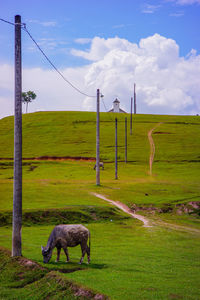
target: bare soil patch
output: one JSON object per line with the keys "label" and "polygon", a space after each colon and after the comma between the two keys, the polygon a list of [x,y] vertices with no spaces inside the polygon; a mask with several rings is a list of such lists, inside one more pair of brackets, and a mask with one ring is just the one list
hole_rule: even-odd
{"label": "bare soil patch", "polygon": [[[96,161],[96,158],[92,157],[84,157],[80,156],[76,157],[66,156],[59,157],[55,156],[39,156],[41,157],[36,157],[22,158],[23,160],[40,161],[62,161],[66,160],[79,161]],[[12,162],[13,158],[0,158],[0,160],[11,160]]]}
{"label": "bare soil patch", "polygon": [[156,131],[158,132],[153,132],[153,134],[173,134],[170,132],[166,132]]}
{"label": "bare soil patch", "polygon": [[155,153],[155,146],[154,141],[152,137],[152,134],[155,129],[163,123],[161,122],[159,123],[153,128],[148,132],[148,137],[150,145],[150,149],[149,164],[149,173],[152,177],[152,169]]}
{"label": "bare soil patch", "polygon": [[118,201],[114,201],[107,198],[103,195],[96,193],[90,193],[96,197],[100,198],[114,205],[123,211],[130,215],[134,218],[138,219],[139,220],[145,224],[142,226],[147,227],[152,227],[149,224],[149,220],[145,217],[138,214],[133,213],[130,208],[123,203],[122,203]]}

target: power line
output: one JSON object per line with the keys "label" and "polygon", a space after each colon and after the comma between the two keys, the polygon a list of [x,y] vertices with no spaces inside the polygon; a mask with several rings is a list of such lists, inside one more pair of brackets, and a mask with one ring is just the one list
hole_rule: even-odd
{"label": "power line", "polygon": [[113,120],[107,108],[103,99],[103,94],[101,98],[102,98],[102,100],[105,110],[109,115],[110,120],[113,121]]}
{"label": "power line", "polygon": [[[39,50],[43,55],[49,63],[63,79],[66,82],[73,88],[78,92],[81,94],[90,98],[96,98],[96,96],[90,95],[87,94],[83,92],[69,81],[58,69],[47,56],[35,40],[27,29],[25,23],[21,23],[22,29],[28,34],[31,39],[35,44]],[[0,21],[7,23],[14,26],[17,24],[8,21],[1,18],[0,17]]]}
{"label": "power line", "polygon": [[103,99],[103,98],[102,96],[102,101],[106,112],[108,112],[107,108]]}
{"label": "power line", "polygon": [[1,18],[0,17],[0,21],[7,23],[11,25],[14,25],[15,27],[15,24],[6,20],[5,20]]}
{"label": "power line", "polygon": [[78,88],[74,85],[68,80],[66,78],[57,68],[47,56],[35,40],[27,29],[25,25],[24,27],[24,31],[28,34],[31,39],[35,44],[39,50],[50,64],[56,71],[64,80],[66,82],[73,88],[78,92],[83,95],[91,98],[96,98],[96,96],[90,95],[87,94],[83,92]]}

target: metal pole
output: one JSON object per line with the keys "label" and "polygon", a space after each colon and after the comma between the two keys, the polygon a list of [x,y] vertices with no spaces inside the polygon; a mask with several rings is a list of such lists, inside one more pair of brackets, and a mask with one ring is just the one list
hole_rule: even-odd
{"label": "metal pole", "polygon": [[130,123],[130,135],[132,135],[132,111],[133,101],[133,97],[131,97],[131,110]]}
{"label": "metal pole", "polygon": [[127,163],[127,117],[125,117],[125,163]]}
{"label": "metal pole", "polygon": [[15,110],[14,133],[14,175],[13,198],[13,220],[12,243],[12,256],[22,256],[21,245],[21,238],[22,216],[22,103],[21,99],[22,89],[21,61],[21,16],[17,15],[15,17]]}
{"label": "metal pole", "polygon": [[134,114],[136,114],[136,85],[134,82]]}
{"label": "metal pole", "polygon": [[117,147],[118,148],[117,133],[117,118],[115,118],[115,179],[118,179],[118,167],[117,156],[118,152],[117,149],[118,151]]}
{"label": "metal pole", "polygon": [[100,96],[100,92],[98,88],[97,91],[97,102],[96,119],[96,185],[99,186],[100,184],[100,153],[99,147],[100,143],[100,131],[99,120],[100,122],[99,116],[99,112],[100,102],[99,104]]}

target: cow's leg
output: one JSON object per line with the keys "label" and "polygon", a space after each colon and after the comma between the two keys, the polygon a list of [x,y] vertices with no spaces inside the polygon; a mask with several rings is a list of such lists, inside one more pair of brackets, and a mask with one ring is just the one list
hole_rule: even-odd
{"label": "cow's leg", "polygon": [[69,262],[69,256],[67,247],[67,243],[63,240],[61,240],[61,246],[63,249],[65,253],[67,259],[66,262]]}
{"label": "cow's leg", "polygon": [[68,250],[66,246],[63,247],[67,260],[65,261],[68,262],[69,262],[69,257]]}
{"label": "cow's leg", "polygon": [[55,262],[58,262],[60,258],[61,247],[57,247],[57,258]]}
{"label": "cow's leg", "polygon": [[86,250],[88,261],[88,265],[90,262],[90,250],[88,246],[86,244]]}
{"label": "cow's leg", "polygon": [[82,242],[81,244],[82,256],[80,260],[79,264],[82,264],[86,251],[87,247],[87,240],[86,242]]}

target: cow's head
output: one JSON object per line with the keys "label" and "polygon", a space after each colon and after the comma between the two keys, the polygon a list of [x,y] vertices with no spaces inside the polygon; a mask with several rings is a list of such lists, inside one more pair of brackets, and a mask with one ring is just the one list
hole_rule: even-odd
{"label": "cow's head", "polygon": [[52,250],[48,247],[45,247],[41,246],[42,253],[43,257],[43,261],[44,263],[48,263],[51,258],[52,254]]}

